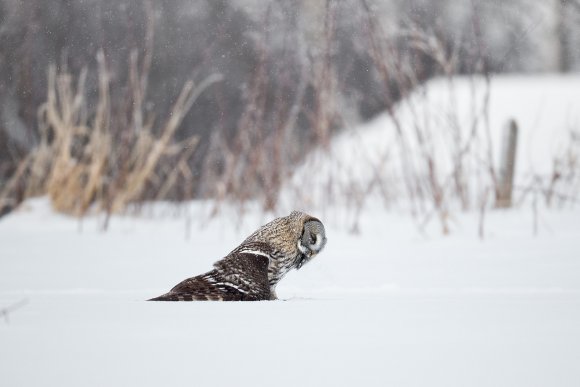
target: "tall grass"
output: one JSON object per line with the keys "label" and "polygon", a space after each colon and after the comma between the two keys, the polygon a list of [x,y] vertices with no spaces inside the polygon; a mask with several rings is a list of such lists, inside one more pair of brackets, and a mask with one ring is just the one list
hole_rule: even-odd
{"label": "tall grass", "polygon": [[[177,142],[177,132],[185,116],[202,92],[223,78],[215,73],[197,84],[187,81],[165,117],[155,117],[146,108],[148,75],[152,59],[152,29],[148,30],[143,58],[135,51],[130,55],[128,77],[124,84],[113,83],[102,51],[97,54],[98,88],[94,96],[86,90],[88,70],[73,75],[65,68],[49,68],[46,101],[38,110],[39,144],[21,162],[0,192],[0,207],[13,206],[28,197],[47,194],[56,210],[79,217],[92,210],[110,214],[124,211],[129,204],[153,200],[214,199],[216,214],[224,202],[236,203],[242,215],[247,202],[258,200],[265,211],[275,211],[281,204],[281,193],[294,176],[294,190],[288,190],[292,208],[304,208],[315,203],[315,190],[323,205],[339,201],[351,214],[352,231],[358,231],[358,220],[368,202],[378,197],[387,208],[403,201],[421,229],[435,218],[444,234],[450,232],[454,210],[478,209],[481,215],[480,235],[484,233],[483,219],[499,189],[497,166],[494,159],[498,145],[491,142],[489,118],[491,81],[482,44],[476,44],[470,58],[458,58],[458,49],[439,39],[436,31],[427,31],[412,22],[403,23],[392,32],[387,32],[366,0],[362,0],[363,20],[360,30],[371,77],[384,99],[379,105],[386,106],[392,130],[391,142],[375,157],[368,154],[368,149],[360,149],[360,154],[368,163],[355,161],[351,167],[345,159],[365,144],[353,142],[330,163],[331,138],[340,126],[349,126],[348,108],[341,96],[347,87],[332,56],[336,40],[336,2],[325,2],[324,17],[316,42],[322,49],[309,52],[299,33],[287,33],[284,53],[273,51],[268,30],[255,39],[256,55],[241,97],[235,127],[216,126],[209,129],[208,149],[194,171],[191,160],[202,139],[194,134]],[[566,203],[578,196],[580,188],[579,140],[572,138],[569,150],[554,160],[554,172],[548,181],[537,177],[523,187],[516,187],[516,204],[530,193],[543,195],[549,205]],[[471,63],[468,73],[481,75],[483,82],[472,82],[470,119],[467,123],[458,112],[449,111],[436,126],[425,109],[428,99],[422,84],[429,75],[438,74],[446,81],[451,107],[457,103],[454,85],[459,63]],[[322,166],[309,164],[306,171],[296,167],[313,150],[323,155]],[[295,66],[277,66],[272,59],[277,55],[289,55],[284,59]],[[478,12],[473,12],[474,37],[480,39]],[[433,74],[422,74],[421,67],[427,64]],[[435,130],[437,126],[446,128],[443,134]]]}
{"label": "tall grass", "polygon": [[198,137],[192,136],[178,143],[174,139],[174,135],[182,120],[201,93],[212,84],[221,80],[221,75],[212,75],[196,85],[191,81],[186,82],[166,118],[160,122],[153,116],[145,116],[143,103],[146,90],[146,74],[141,73],[136,52],[131,57],[128,85],[130,105],[129,119],[125,127],[119,127],[119,112],[114,109],[111,102],[110,77],[106,67],[104,54],[101,50],[97,56],[98,70],[98,93],[94,110],[89,105],[85,88],[87,73],[86,68],[76,78],[65,69],[59,73],[53,65],[49,70],[46,102],[39,108],[38,115],[40,142],[22,161],[0,195],[7,201],[47,194],[53,206],[58,211],[80,217],[91,209],[113,213],[124,210],[129,203],[150,199],[164,200],[178,184],[190,184],[193,173],[186,162],[197,146]]}

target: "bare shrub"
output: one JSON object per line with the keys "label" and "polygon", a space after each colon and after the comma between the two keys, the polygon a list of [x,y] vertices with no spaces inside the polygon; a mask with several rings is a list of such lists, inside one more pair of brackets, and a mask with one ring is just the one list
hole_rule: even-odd
{"label": "bare shrub", "polygon": [[[490,101],[492,97],[492,81],[477,4],[473,4],[470,35],[476,40],[469,52],[444,40],[436,27],[425,28],[410,20],[404,21],[391,31],[387,31],[370,1],[362,0],[361,5],[365,17],[361,29],[365,35],[373,65],[370,70],[376,75],[382,88],[389,123],[383,125],[383,137],[387,138],[382,149],[359,138],[356,133],[349,133],[338,141],[328,154],[315,156],[303,167],[307,170],[322,169],[323,180],[317,183],[325,187],[314,194],[310,191],[301,197],[302,202],[325,206],[331,200],[341,203],[350,214],[351,230],[359,231],[359,218],[364,206],[378,198],[387,206],[399,203],[412,214],[421,230],[436,219],[443,234],[451,232],[453,212],[477,209],[480,215],[479,233],[482,238],[485,233],[485,215],[491,204],[490,197],[500,190],[496,157],[498,144],[493,142],[490,114]],[[531,193],[545,195],[548,202],[564,197],[558,186],[566,174],[566,190],[573,190],[575,174],[571,172],[575,165],[574,150],[570,150],[556,159],[551,180],[535,179]],[[470,95],[459,94],[456,89],[457,76],[462,72],[471,74],[462,78],[469,83]],[[437,97],[429,96],[430,90],[424,86],[425,77],[438,75]],[[315,182],[305,183],[308,173],[301,173],[294,183],[298,195],[302,186],[314,186]],[[355,159],[355,163],[366,168],[350,168],[348,159]],[[421,72],[422,65],[430,67],[426,74]],[[330,158],[330,162],[316,163],[321,158]],[[365,149],[351,156],[356,148]],[[459,59],[460,49],[465,56]],[[522,187],[514,187],[517,192]]]}
{"label": "bare shrub", "polygon": [[[102,19],[86,17],[91,11],[79,3],[72,12],[96,23],[90,31],[103,31],[109,20],[102,15],[114,13],[110,21],[119,30],[104,32],[101,40],[89,32],[71,53],[74,72],[63,65],[50,68],[46,89],[39,81],[26,112],[37,111],[38,94],[47,93],[38,115],[38,145],[20,160],[0,165],[0,212],[31,196],[48,194],[56,209],[79,216],[91,209],[112,213],[124,210],[128,204],[154,200],[212,199],[215,215],[225,201],[236,204],[242,215],[247,205],[257,204],[265,211],[276,211],[288,181],[295,179],[290,195],[292,208],[316,203],[322,209],[334,199],[345,206],[353,232],[360,229],[359,218],[368,202],[376,199],[387,208],[401,205],[408,210],[421,230],[435,219],[444,234],[451,231],[454,211],[478,208],[481,215],[480,235],[484,232],[483,220],[491,195],[498,190],[489,115],[491,92],[491,71],[501,71],[505,61],[489,51],[489,27],[480,19],[509,8],[512,19],[519,10],[517,6],[490,5],[481,1],[454,4],[462,10],[457,30],[436,20],[451,4],[431,2],[390,4],[368,0],[287,3],[270,1],[255,3],[204,2],[194,5],[187,1],[130,3],[107,0],[100,9]],[[472,75],[469,121],[452,109],[435,124],[424,108],[429,101],[428,90],[422,86],[427,79],[438,76],[447,89],[450,106],[458,104],[455,84],[458,73]],[[333,157],[331,139],[344,128],[355,127],[385,110],[390,119],[391,143],[371,155],[372,144],[352,142]],[[535,195],[540,188],[551,206],[563,195],[578,195],[574,150],[569,155],[557,158],[551,180],[529,183]],[[52,38],[26,28],[13,32],[40,46]],[[335,165],[307,166],[307,173],[300,173],[299,163],[311,157],[334,158]],[[22,21],[50,6],[38,0],[23,10]],[[44,22],[62,37],[69,32],[52,19]],[[95,66],[86,62],[95,55],[86,47],[102,47]],[[153,61],[153,27],[156,23],[161,37],[155,44],[157,55]],[[40,74],[26,55],[26,74]],[[225,80],[200,96],[202,92],[221,78],[213,72],[223,73]],[[66,57],[66,44],[52,50]],[[197,86],[183,78],[206,79]],[[123,43],[110,38],[116,34],[128,37]],[[44,67],[48,59],[60,63],[48,54],[40,58]],[[356,153],[357,160],[349,166],[348,156]],[[20,62],[14,60],[8,68],[19,68]],[[27,114],[28,131],[34,129]],[[515,187],[522,196],[527,188]],[[315,202],[315,192],[325,199]]]}
{"label": "bare shrub", "polygon": [[[222,78],[218,75],[210,76],[196,86],[192,81],[186,82],[168,117],[160,126],[156,136],[155,117],[143,115],[143,96],[146,90],[146,73],[140,72],[136,52],[132,56],[130,63],[130,84],[127,88],[131,93],[130,123],[125,127],[118,128],[119,120],[111,103],[110,78],[106,68],[104,53],[97,54],[98,70],[98,96],[93,115],[89,117],[85,86],[87,71],[83,70],[74,83],[73,75],[65,71],[59,73],[53,65],[49,70],[47,102],[40,107],[38,115],[39,119],[40,143],[22,162],[1,195],[6,201],[15,195],[16,187],[24,186],[23,198],[47,194],[54,208],[61,212],[81,217],[94,205],[96,209],[110,213],[123,211],[128,204],[149,199],[164,200],[176,185],[179,177],[190,183],[192,173],[185,161],[197,146],[198,138],[192,136],[179,143],[175,143],[174,134],[191,106],[206,88]],[[169,170],[162,166],[177,165]]]}

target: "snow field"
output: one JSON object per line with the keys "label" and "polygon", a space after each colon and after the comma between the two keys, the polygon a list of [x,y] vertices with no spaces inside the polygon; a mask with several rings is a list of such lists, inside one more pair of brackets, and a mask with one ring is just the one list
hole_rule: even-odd
{"label": "snow field", "polygon": [[[457,231],[447,238],[420,235],[406,217],[375,212],[366,216],[359,236],[328,226],[329,247],[314,261],[292,273],[279,285],[278,294],[284,301],[249,303],[151,303],[142,301],[165,291],[182,279],[209,269],[212,262],[230,250],[263,220],[250,215],[239,230],[228,227],[222,217],[201,229],[195,226],[187,239],[183,218],[113,217],[110,230],[103,234],[95,217],[81,222],[51,213],[44,199],[31,202],[0,222],[0,305],[4,307],[25,299],[27,304],[9,314],[9,320],[0,322],[0,362],[4,381],[11,386],[49,385],[70,386],[136,385],[152,386],[188,383],[198,385],[367,386],[575,386],[580,376],[580,252],[578,213],[544,212],[538,236],[534,238],[528,211],[493,212],[488,219],[488,240],[480,241],[469,223],[477,221],[469,214],[457,220]],[[192,204],[191,214],[204,213]]]}
{"label": "snow field", "polygon": [[[443,238],[436,220],[422,228],[400,207],[386,211],[380,200],[367,200],[358,215],[360,234],[351,234],[343,225],[353,221],[347,202],[329,200],[328,182],[344,183],[355,175],[355,188],[365,187],[377,172],[392,193],[402,189],[391,120],[382,116],[358,130],[346,132],[334,141],[327,152],[316,152],[294,176],[294,181],[283,191],[284,211],[263,215],[251,206],[242,221],[234,209],[225,208],[218,218],[208,220],[208,204],[194,203],[181,207],[179,217],[167,216],[172,210],[160,202],[148,207],[155,216],[113,216],[108,232],[102,232],[103,217],[90,216],[80,221],[54,213],[46,198],[31,200],[0,221],[0,309],[21,305],[0,318],[0,386],[152,386],[184,384],[198,386],[504,386],[508,387],[579,386],[580,376],[580,210],[573,205],[548,210],[539,205],[536,213],[527,204],[509,211],[488,211],[485,216],[483,241],[478,237],[479,213],[454,211],[449,221],[452,234]],[[325,223],[329,242],[321,255],[300,270],[289,273],[276,290],[281,301],[248,303],[155,303],[143,301],[166,291],[185,278],[205,272],[259,226],[276,216],[287,215],[296,202]],[[524,184],[531,175],[550,174],[554,158],[563,151],[572,132],[578,129],[580,77],[498,77],[492,84],[488,119],[492,143],[498,143],[505,120],[515,117],[521,128],[517,164],[517,181]],[[451,85],[442,80],[433,81],[396,110],[401,123],[408,129],[419,121],[432,128],[431,143],[443,175],[449,171],[447,130],[453,124],[465,129],[473,119],[470,114],[481,110],[482,95],[472,93],[471,81],[457,78]],[[478,152],[485,152],[485,144],[479,143]],[[418,145],[409,142],[410,152]]]}

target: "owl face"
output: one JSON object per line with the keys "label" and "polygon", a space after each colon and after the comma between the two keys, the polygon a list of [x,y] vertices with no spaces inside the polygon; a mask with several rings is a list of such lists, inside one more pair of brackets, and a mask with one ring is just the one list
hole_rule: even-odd
{"label": "owl face", "polygon": [[297,263],[296,268],[299,269],[306,263],[319,253],[324,248],[327,241],[324,225],[318,219],[312,219],[304,223],[301,237],[298,240],[297,245],[298,249],[301,253]]}

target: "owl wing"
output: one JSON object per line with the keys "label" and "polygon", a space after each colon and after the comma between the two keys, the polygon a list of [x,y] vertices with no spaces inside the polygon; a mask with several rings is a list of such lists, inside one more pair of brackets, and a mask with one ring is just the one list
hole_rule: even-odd
{"label": "owl wing", "polygon": [[191,301],[204,300],[227,301],[254,301],[270,299],[270,290],[268,280],[268,268],[269,260],[268,255],[260,251],[254,250],[243,251],[235,250],[225,258],[217,262],[214,269],[204,274],[187,279],[176,285],[170,292],[150,300],[151,301]]}
{"label": "owl wing", "polygon": [[150,299],[150,301],[181,301],[214,300],[241,300],[243,294],[236,289],[225,285],[221,285],[217,280],[213,280],[216,276],[213,270],[203,275],[194,277],[185,280],[178,284],[169,292],[163,295]]}

